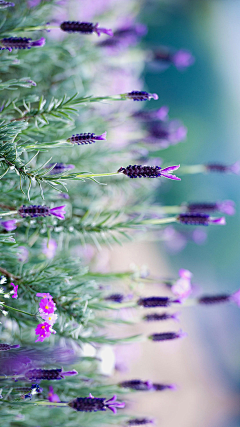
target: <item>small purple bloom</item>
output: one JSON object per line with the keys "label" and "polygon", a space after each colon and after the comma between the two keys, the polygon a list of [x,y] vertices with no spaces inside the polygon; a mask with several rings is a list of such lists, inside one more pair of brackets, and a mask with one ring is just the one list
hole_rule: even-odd
{"label": "small purple bloom", "polygon": [[14,299],[18,298],[17,292],[18,290],[18,285],[16,285],[13,283],[9,284],[14,287],[13,288],[14,294],[13,293],[12,298],[16,298]]}
{"label": "small purple bloom", "polygon": [[54,390],[52,386],[49,386],[48,399],[50,402],[54,402],[56,403],[60,402],[60,399],[57,394],[54,393]]}
{"label": "small purple bloom", "polygon": [[56,321],[58,317],[58,315],[54,313],[50,313],[50,314],[43,312],[41,312],[40,315],[43,320],[52,326],[53,326]]}
{"label": "small purple bloom", "polygon": [[194,64],[195,60],[195,59],[192,54],[187,50],[183,50],[183,49],[174,53],[171,57],[172,62],[178,70],[183,70]]}
{"label": "small purple bloom", "polygon": [[11,53],[12,49],[29,49],[32,47],[42,47],[45,43],[45,38],[42,38],[33,42],[32,39],[28,38],[15,37],[12,37],[8,38],[4,38],[0,40],[0,50],[8,49]]}
{"label": "small purple bloom", "polygon": [[66,193],[61,193],[60,192],[59,197],[64,199],[68,199],[71,197]]}
{"label": "small purple bloom", "polygon": [[69,170],[71,170],[75,168],[75,166],[71,164],[57,163],[51,163],[45,167],[47,168],[45,169],[51,168],[53,165],[54,167],[50,172],[51,175],[64,173],[65,172]]}
{"label": "small purple bloom", "polygon": [[217,218],[213,218],[206,214],[198,213],[187,213],[185,214],[181,214],[176,217],[177,221],[182,224],[191,225],[200,225],[207,226],[210,224],[226,225],[226,221],[224,217]]}
{"label": "small purple bloom", "polygon": [[124,381],[118,384],[121,387],[125,388],[129,388],[133,390],[142,391],[147,391],[152,390],[152,387],[153,385],[151,381],[145,381],[134,379],[135,380]]}
{"label": "small purple bloom", "polygon": [[42,342],[51,335],[51,325],[46,322],[39,324],[35,330],[35,334],[39,336],[35,342],[39,342],[38,341]]}
{"label": "small purple bloom", "polygon": [[158,95],[154,93],[154,94],[149,93],[144,91],[132,91],[132,92],[125,94],[123,94],[123,97],[127,98],[125,99],[130,99],[134,101],[143,101],[150,100],[152,97],[155,101],[156,100],[158,99]]}
{"label": "small purple bloom", "polygon": [[110,399],[106,400],[105,398],[97,398],[93,397],[90,393],[89,397],[84,397],[77,398],[68,403],[68,405],[72,408],[77,411],[85,412],[89,412],[106,411],[106,409],[110,409],[115,415],[117,412],[117,408],[121,409],[125,407],[125,403],[123,402],[118,402],[117,400],[117,396],[115,395]]}
{"label": "small purple bloom", "polygon": [[231,165],[225,165],[220,163],[206,164],[205,167],[206,171],[209,172],[228,173],[240,174],[240,162],[238,161]]}
{"label": "small purple bloom", "polygon": [[14,3],[2,0],[0,0],[0,10],[1,8],[14,7],[15,5]]}
{"label": "small purple bloom", "polygon": [[181,269],[180,268],[179,273],[180,279],[177,280],[171,288],[172,292],[178,297],[182,300],[183,299],[187,298],[192,292],[192,288],[191,281],[192,274],[189,270]]}
{"label": "small purple bloom", "polygon": [[78,145],[83,145],[95,143],[95,141],[100,140],[106,140],[106,138],[107,132],[104,132],[104,133],[100,135],[96,135],[93,133],[82,133],[80,134],[72,135],[72,137],[68,138],[67,141],[72,143],[75,144],[75,143]]}
{"label": "small purple bloom", "polygon": [[0,223],[3,228],[7,231],[10,232],[16,229],[17,227],[17,221],[15,219],[11,219],[13,220],[1,221]]}
{"label": "small purple bloom", "polygon": [[173,332],[157,333],[150,335],[151,336],[147,337],[153,341],[163,341],[172,340],[185,337],[187,334],[180,330],[179,332]]}
{"label": "small purple bloom", "polygon": [[52,314],[56,310],[56,306],[52,299],[44,298],[40,301],[39,305],[39,309],[40,313]]}
{"label": "small purple bloom", "polygon": [[122,173],[129,177],[130,178],[156,178],[162,176],[163,176],[170,179],[177,180],[182,180],[171,173],[180,167],[180,165],[175,166],[171,166],[163,169],[162,168],[158,166],[154,166],[134,165],[130,165],[126,168],[122,167],[118,170],[118,173]]}
{"label": "small purple bloom", "polygon": [[36,296],[38,297],[52,299],[52,296],[48,293],[37,293]]}
{"label": "small purple bloom", "polygon": [[50,209],[48,206],[34,205],[27,206],[23,205],[18,210],[19,215],[24,218],[29,217],[33,217],[31,218],[38,217],[44,217],[48,216],[53,215],[60,219],[66,219],[64,218],[65,210],[64,212],[65,205],[58,207],[57,207]]}
{"label": "small purple bloom", "polygon": [[113,33],[111,29],[101,28],[97,25],[99,23],[95,24],[88,22],[70,21],[66,21],[62,23],[61,23],[60,27],[62,31],[65,31],[70,33],[74,32],[78,32],[84,34],[90,34],[94,32],[99,36],[102,34],[106,34],[113,37]]}
{"label": "small purple bloom", "polygon": [[47,238],[43,243],[43,248],[42,252],[45,254],[48,259],[53,259],[55,255],[57,248],[57,244],[56,240],[52,239],[47,240]]}

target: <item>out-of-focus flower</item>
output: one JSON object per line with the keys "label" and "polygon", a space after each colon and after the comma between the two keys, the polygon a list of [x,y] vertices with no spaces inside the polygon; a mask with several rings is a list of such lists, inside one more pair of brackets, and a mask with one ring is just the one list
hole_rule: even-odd
{"label": "out-of-focus flower", "polygon": [[227,302],[233,302],[239,306],[240,308],[240,289],[232,294],[227,293],[223,294],[209,295],[204,295],[196,299],[199,304],[210,305],[217,304]]}
{"label": "out-of-focus flower", "polygon": [[9,284],[12,286],[13,286],[14,290],[13,288],[14,294],[13,293],[12,298],[18,298],[17,292],[18,290],[18,285],[16,285],[13,283]]}
{"label": "out-of-focus flower", "polygon": [[52,239],[47,240],[47,238],[43,243],[43,248],[42,252],[45,254],[48,259],[53,259],[55,255],[57,248],[57,244],[56,240]]}
{"label": "out-of-focus flower", "polygon": [[12,349],[18,348],[21,346],[19,345],[10,345],[8,344],[0,343],[0,351],[8,351]]}
{"label": "out-of-focus flower", "polygon": [[186,206],[188,212],[203,212],[208,213],[212,212],[219,211],[228,215],[234,215],[235,213],[235,205],[234,201],[230,200],[223,200],[225,201],[221,201],[213,203],[204,202],[196,203],[188,203]]}
{"label": "out-of-focus flower", "polygon": [[179,332],[173,332],[157,333],[150,335],[151,336],[147,337],[153,341],[163,341],[174,340],[176,339],[185,337],[187,334],[180,330]]}
{"label": "out-of-focus flower", "polygon": [[52,167],[54,168],[50,171],[50,173],[51,175],[64,173],[65,172],[71,170],[75,168],[75,166],[71,164],[57,163],[50,163],[44,168],[48,169]]}
{"label": "out-of-focus flower", "polygon": [[154,144],[158,146],[163,149],[167,148],[171,145],[174,145],[185,140],[187,135],[187,128],[178,120],[172,120],[167,122],[150,122],[147,126],[148,130],[148,134],[145,140],[147,143]]}
{"label": "out-of-focus flower", "polygon": [[189,270],[181,269],[179,271],[179,275],[180,277],[174,284],[171,288],[173,294],[180,298],[180,299],[184,299],[188,297],[192,292],[192,288],[191,281],[192,274]]}
{"label": "out-of-focus flower", "polygon": [[154,419],[146,418],[134,418],[136,419],[131,419],[126,422],[127,425],[130,426],[142,425],[149,424],[153,424],[155,423]]}
{"label": "out-of-focus flower", "polygon": [[150,322],[153,321],[163,321],[167,320],[172,319],[176,321],[179,321],[179,313],[171,313],[173,314],[168,313],[164,313],[160,314],[158,313],[154,313],[152,314],[148,314],[143,317],[143,320]]}
{"label": "out-of-focus flower", "polygon": [[97,46],[108,49],[112,53],[119,52],[120,50],[128,48],[130,46],[134,46],[140,39],[143,36],[147,33],[147,27],[142,24],[132,24],[121,27],[114,32],[112,37],[101,42]]}
{"label": "out-of-focus flower", "polygon": [[29,49],[32,47],[42,47],[45,43],[45,38],[42,38],[33,42],[31,38],[11,37],[9,38],[4,38],[0,40],[0,50],[8,49],[11,53],[12,49]]}
{"label": "out-of-focus flower", "polygon": [[134,117],[141,120],[141,121],[150,122],[157,120],[164,121],[166,121],[168,118],[169,107],[165,106],[163,106],[157,110],[148,110],[138,111],[132,114],[132,117]]}
{"label": "out-of-focus flower", "polygon": [[206,172],[211,172],[226,173],[230,173],[239,174],[240,172],[240,162],[238,161],[231,165],[227,165],[219,163],[212,163],[204,165],[205,167]]}
{"label": "out-of-focus flower", "polygon": [[26,262],[28,258],[29,252],[27,248],[23,246],[19,246],[18,249],[18,260],[21,262]]}
{"label": "out-of-focus flower", "polygon": [[95,33],[99,36],[102,34],[106,34],[113,37],[113,33],[111,29],[101,28],[97,25],[99,24],[94,24],[90,22],[69,21],[64,21],[66,22],[61,23],[60,27],[62,31],[69,32],[69,33],[76,32],[84,34],[90,34]]}
{"label": "out-of-focus flower", "polygon": [[0,0],[0,9],[2,8],[13,7],[16,5],[12,2],[4,1],[5,0]]}
{"label": "out-of-focus flower", "polygon": [[195,60],[195,59],[191,53],[191,52],[187,50],[181,49],[171,55],[171,60],[173,64],[177,69],[182,70],[183,70],[194,64]]}
{"label": "out-of-focus flower", "polygon": [[51,402],[60,402],[60,400],[59,396],[55,393],[54,394],[54,390],[52,386],[49,386],[48,399]]}
{"label": "out-of-focus flower", "polygon": [[10,232],[16,229],[17,227],[17,221],[15,219],[11,219],[13,220],[1,221],[0,224],[6,231]]}
{"label": "out-of-focus flower", "polygon": [[58,317],[58,315],[54,313],[46,313],[42,312],[40,315],[42,319],[46,321],[44,322],[47,322],[50,326],[54,326],[53,325],[56,321]]}
{"label": "out-of-focus flower", "polygon": [[167,68],[171,65],[173,65],[179,70],[184,70],[195,63],[195,59],[190,51],[183,49],[177,50],[179,51],[174,51],[166,47],[162,47],[154,50],[150,59],[152,67],[159,71],[163,70]]}
{"label": "out-of-focus flower", "polygon": [[137,302],[138,305],[147,308],[164,307],[168,307],[175,303],[179,303],[182,302],[178,299],[174,299],[167,297],[147,297],[145,298],[140,298]]}

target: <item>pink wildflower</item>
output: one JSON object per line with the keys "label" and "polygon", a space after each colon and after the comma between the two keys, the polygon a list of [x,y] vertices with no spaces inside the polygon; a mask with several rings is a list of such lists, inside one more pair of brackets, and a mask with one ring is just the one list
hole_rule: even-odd
{"label": "pink wildflower", "polygon": [[14,290],[13,288],[14,292],[14,295],[13,293],[12,298],[18,298],[17,292],[18,290],[18,285],[16,285],[13,283],[9,284],[12,286],[13,286]]}
{"label": "pink wildflower", "polygon": [[48,293],[37,293],[36,296],[39,297],[45,298],[52,299],[52,296]]}
{"label": "pink wildflower", "polygon": [[56,321],[58,316],[56,315],[58,314],[53,313],[47,314],[49,313],[41,313],[40,315],[44,320],[45,321],[52,326],[53,326],[53,325]]}
{"label": "pink wildflower", "polygon": [[56,403],[60,402],[60,400],[57,394],[55,394],[52,386],[49,386],[48,400],[51,402],[55,402]]}
{"label": "pink wildflower", "polygon": [[49,314],[54,313],[55,309],[56,311],[56,306],[52,299],[44,298],[40,301],[39,306],[39,312],[41,313],[45,313]]}
{"label": "pink wildflower", "polygon": [[39,342],[38,341],[42,342],[51,335],[51,325],[50,325],[46,322],[39,324],[35,330],[35,334],[39,336],[35,342]]}

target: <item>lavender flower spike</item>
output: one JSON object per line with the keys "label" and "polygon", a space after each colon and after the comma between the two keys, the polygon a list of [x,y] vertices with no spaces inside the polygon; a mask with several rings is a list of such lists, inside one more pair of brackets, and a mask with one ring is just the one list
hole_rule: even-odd
{"label": "lavender flower spike", "polygon": [[15,5],[14,3],[2,0],[0,0],[0,9],[10,7],[14,7]]}
{"label": "lavender flower spike", "polygon": [[170,304],[176,303],[180,303],[180,300],[178,299],[174,299],[167,297],[147,297],[145,298],[140,298],[137,302],[138,305],[147,308],[164,307],[168,307],[172,305]]}
{"label": "lavender flower spike", "polygon": [[153,321],[163,321],[167,320],[172,319],[176,321],[179,321],[179,313],[168,314],[167,312],[160,314],[158,313],[148,314],[143,317],[143,320],[150,322]]}
{"label": "lavender flower spike", "polygon": [[200,304],[209,305],[222,303],[229,302],[233,302],[239,306],[240,308],[240,289],[232,294],[227,294],[211,295],[205,295],[201,297],[198,298],[197,301]]}
{"label": "lavender flower spike", "polygon": [[106,409],[110,409],[115,415],[117,412],[117,408],[121,408],[121,409],[125,407],[125,403],[123,402],[119,402],[117,401],[117,397],[115,394],[111,399],[107,400],[104,398],[94,398],[90,393],[89,397],[80,397],[75,399],[68,403],[68,405],[74,409],[74,410],[84,412],[89,412],[106,411]]}
{"label": "lavender flower spike", "polygon": [[35,218],[36,217],[44,217],[48,216],[53,215],[60,219],[65,219],[64,214],[66,213],[64,209],[65,205],[57,207],[51,209],[48,207],[44,205],[45,206],[37,205],[32,205],[28,206],[22,205],[18,210],[19,215],[24,218],[29,217]]}
{"label": "lavender flower spike", "polygon": [[214,224],[223,225],[227,224],[224,217],[216,218],[210,217],[209,215],[200,213],[187,213],[185,214],[181,214],[177,216],[177,221],[182,224],[191,225],[200,225],[207,226],[210,224]]}
{"label": "lavender flower spike", "polygon": [[205,166],[206,172],[210,172],[227,173],[233,173],[239,175],[240,173],[240,162],[238,161],[231,165],[225,165],[220,163],[206,164]]}
{"label": "lavender flower spike", "polygon": [[96,135],[93,133],[82,133],[74,135],[71,136],[73,137],[68,138],[67,141],[72,143],[75,144],[75,143],[78,145],[83,145],[95,143],[95,141],[100,140],[106,140],[106,138],[107,132],[105,132],[101,135]]}
{"label": "lavender flower spike", "polygon": [[0,344],[0,351],[7,351],[15,348],[19,348],[21,346],[19,345],[12,345],[1,343]]}
{"label": "lavender flower spike", "polygon": [[171,166],[164,169],[158,166],[154,166],[134,165],[130,165],[126,168],[122,167],[118,170],[118,173],[122,173],[129,177],[130,178],[156,178],[162,176],[166,178],[172,179],[175,180],[182,180],[171,173],[180,167],[180,165],[175,166]]}
{"label": "lavender flower spike", "polygon": [[147,337],[153,341],[163,341],[172,340],[185,337],[187,334],[180,330],[179,332],[173,332],[157,333],[150,335],[151,336]]}
{"label": "lavender flower spike", "polygon": [[187,204],[187,208],[188,212],[210,212],[219,211],[224,213],[228,215],[234,215],[235,213],[235,205],[234,201],[230,200],[226,200],[222,201],[213,203],[191,203]]}
{"label": "lavender flower spike", "polygon": [[151,381],[144,381],[135,379],[135,380],[124,381],[118,384],[121,387],[125,388],[129,388],[133,390],[142,391],[147,391],[152,390],[153,385]]}
{"label": "lavender flower spike", "polygon": [[62,22],[60,26],[61,30],[71,33],[74,32],[78,32],[84,34],[90,34],[95,32],[99,37],[102,33],[113,37],[113,33],[111,29],[102,28],[98,27],[98,23],[94,24],[89,22],[69,21],[64,21],[66,22]]}
{"label": "lavender flower spike", "polygon": [[154,94],[149,93],[144,91],[132,91],[132,92],[120,95],[125,99],[130,99],[134,101],[144,101],[148,100],[149,101],[152,97],[155,101],[156,100],[158,99],[158,95],[154,93]]}
{"label": "lavender flower spike", "polygon": [[64,371],[60,368],[61,369],[32,369],[27,371],[24,375],[25,379],[29,380],[30,381],[51,380],[59,380],[64,379],[65,376],[70,376],[78,374],[78,372],[74,370],[73,371],[69,371],[63,372]]}
{"label": "lavender flower spike", "polygon": [[9,38],[4,38],[0,40],[0,50],[8,49],[11,53],[12,49],[29,49],[32,47],[42,47],[45,43],[45,38],[42,38],[33,42],[32,39],[28,38],[15,37],[11,37]]}
{"label": "lavender flower spike", "polygon": [[135,419],[131,419],[126,422],[127,425],[129,426],[142,425],[149,424],[153,424],[155,423],[153,419],[145,418],[137,418]]}

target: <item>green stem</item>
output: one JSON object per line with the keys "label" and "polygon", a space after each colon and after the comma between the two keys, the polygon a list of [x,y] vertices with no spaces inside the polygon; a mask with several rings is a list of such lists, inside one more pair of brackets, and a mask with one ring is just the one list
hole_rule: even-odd
{"label": "green stem", "polygon": [[174,217],[161,218],[157,219],[149,219],[140,221],[139,225],[140,224],[145,225],[160,225],[170,223],[176,222],[177,220],[177,219],[174,215]]}
{"label": "green stem", "polygon": [[68,405],[68,403],[66,402],[60,402],[56,403],[58,402],[42,401],[35,401],[34,404],[40,406],[52,406],[63,407],[67,407]]}
{"label": "green stem", "polygon": [[0,217],[5,216],[14,215],[18,213],[18,211],[10,211],[8,212],[0,212]]}
{"label": "green stem", "polygon": [[58,26],[54,25],[49,25],[45,24],[47,25],[34,26],[28,27],[16,28],[10,31],[15,32],[23,32],[34,31],[47,30],[54,29],[58,29],[60,28],[59,24]]}
{"label": "green stem", "polygon": [[101,177],[110,176],[119,175],[123,175],[116,172],[114,173],[106,173],[94,174],[96,173],[90,174],[81,174],[76,176],[76,177],[84,179],[84,178]]}
{"label": "green stem", "polygon": [[30,315],[28,316],[36,317],[36,316],[35,314],[31,314],[22,310],[17,309],[9,306],[4,303],[2,305],[6,308],[10,309],[11,310],[19,312],[23,314]]}
{"label": "green stem", "polygon": [[197,165],[193,165],[185,166],[181,166],[181,169],[179,170],[179,174],[195,174],[202,173],[206,172],[206,168],[205,165],[201,164]]}
{"label": "green stem", "polygon": [[1,375],[0,378],[0,380],[5,379],[14,379],[23,378],[23,375]]}

